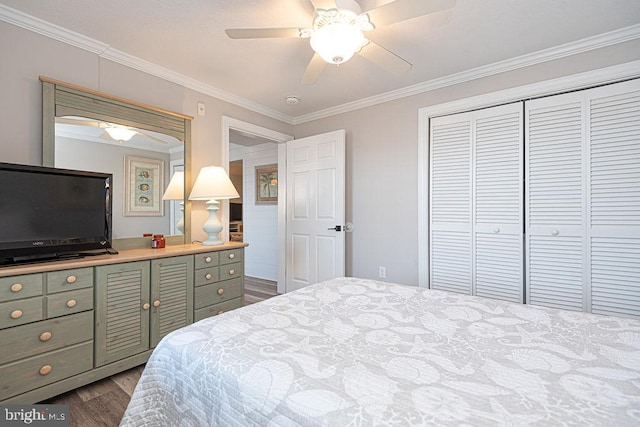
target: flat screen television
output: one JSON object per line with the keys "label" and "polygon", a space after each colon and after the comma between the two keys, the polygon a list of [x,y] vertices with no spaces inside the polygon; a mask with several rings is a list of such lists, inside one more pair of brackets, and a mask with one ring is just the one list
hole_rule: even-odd
{"label": "flat screen television", "polygon": [[111,216],[112,174],[13,164],[0,163],[0,265],[86,255],[109,252],[111,248]]}

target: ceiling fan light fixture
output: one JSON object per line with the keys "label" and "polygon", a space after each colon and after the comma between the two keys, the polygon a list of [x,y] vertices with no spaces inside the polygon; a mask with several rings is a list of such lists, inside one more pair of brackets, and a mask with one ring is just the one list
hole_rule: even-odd
{"label": "ceiling fan light fixture", "polygon": [[347,61],[353,56],[355,52],[359,51],[366,42],[363,32],[359,27],[348,23],[337,22],[316,28],[310,39],[310,43],[313,50],[317,53],[328,63],[338,65]]}
{"label": "ceiling fan light fixture", "polygon": [[109,135],[112,139],[123,142],[129,141],[137,132],[125,126],[111,125],[107,127],[106,126],[105,130]]}

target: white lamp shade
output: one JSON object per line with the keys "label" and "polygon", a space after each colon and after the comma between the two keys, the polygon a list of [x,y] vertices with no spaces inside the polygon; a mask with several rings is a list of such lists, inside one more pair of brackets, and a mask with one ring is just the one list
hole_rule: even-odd
{"label": "white lamp shade", "polygon": [[359,51],[366,42],[362,31],[356,26],[345,23],[334,23],[319,28],[315,30],[310,39],[310,44],[314,51],[318,53],[326,62],[333,64],[340,64],[349,60],[355,52]]}
{"label": "white lamp shade", "polygon": [[126,126],[113,125],[104,129],[109,135],[113,139],[119,141],[129,141],[137,132],[134,130],[127,128]]}
{"label": "white lamp shade", "polygon": [[164,200],[184,200],[184,171],[176,171],[172,177],[168,186],[162,198]]}
{"label": "white lamp shade", "polygon": [[189,197],[190,200],[228,199],[236,198],[240,197],[237,191],[233,185],[224,168],[217,166],[208,166],[201,169]]}

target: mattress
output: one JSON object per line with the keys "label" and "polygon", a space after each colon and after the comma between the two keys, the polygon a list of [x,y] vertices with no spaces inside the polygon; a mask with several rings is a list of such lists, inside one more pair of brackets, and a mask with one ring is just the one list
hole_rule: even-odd
{"label": "mattress", "polygon": [[151,355],[122,420],[122,426],[160,425],[175,426],[305,426],[436,425],[475,426],[524,425],[640,426],[640,321],[544,308],[356,278],[338,278],[197,322],[165,337]]}

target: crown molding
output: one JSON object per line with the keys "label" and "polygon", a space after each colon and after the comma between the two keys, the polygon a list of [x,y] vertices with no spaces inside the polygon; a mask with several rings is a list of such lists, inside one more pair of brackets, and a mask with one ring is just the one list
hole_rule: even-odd
{"label": "crown molding", "polygon": [[56,25],[0,4],[0,20],[62,42],[88,51],[100,55],[110,47],[106,44]]}
{"label": "crown molding", "polygon": [[109,60],[163,79],[193,90],[216,98],[261,114],[292,125],[294,120],[292,117],[254,102],[204,83],[176,72],[169,69],[109,47],[101,54],[101,58]]}
{"label": "crown molding", "polygon": [[418,84],[329,108],[312,113],[295,117],[288,115],[165,68],[117,50],[106,44],[0,4],[0,20],[59,41],[97,54],[102,58],[124,65],[255,112],[291,125],[296,125],[380,104],[501,73],[510,71],[640,38],[640,24],[627,27],[610,32],[488,65],[424,82]]}
{"label": "crown molding", "polygon": [[400,89],[326,109],[294,118],[294,125],[328,117],[423,93],[518,69],[609,46],[640,38],[640,24],[638,24],[610,32],[525,55],[458,73],[427,81]]}

